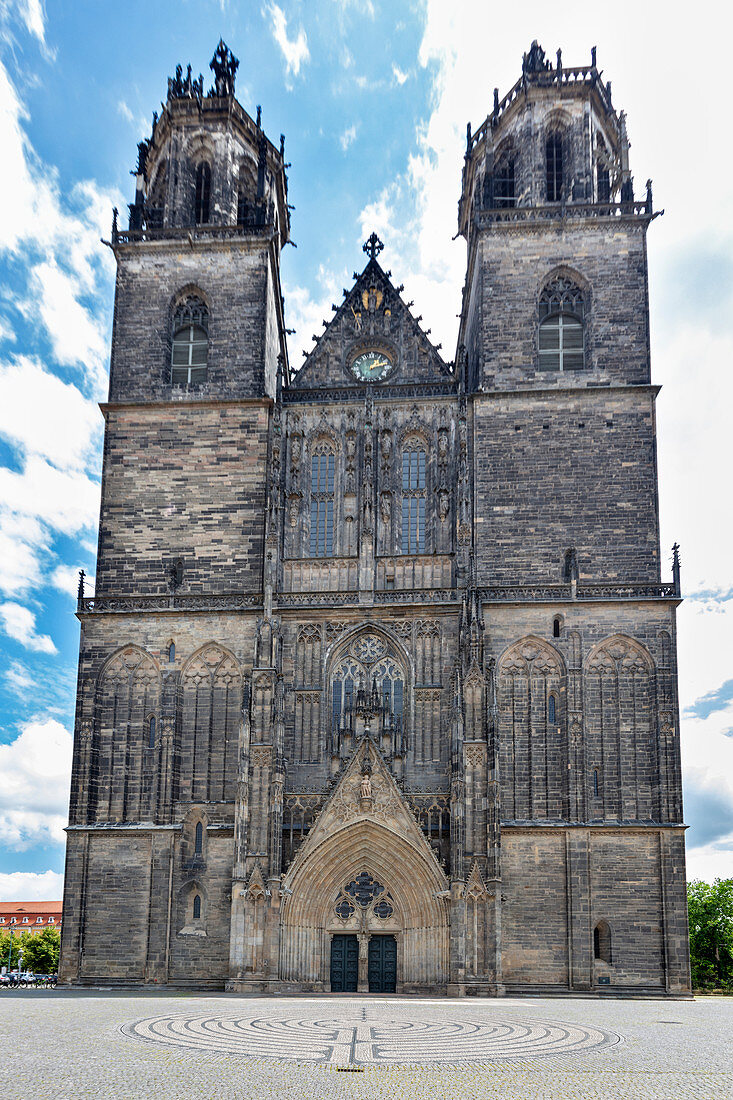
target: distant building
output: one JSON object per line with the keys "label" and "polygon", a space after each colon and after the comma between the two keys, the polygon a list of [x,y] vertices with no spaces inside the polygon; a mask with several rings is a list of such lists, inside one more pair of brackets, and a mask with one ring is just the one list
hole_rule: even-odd
{"label": "distant building", "polygon": [[220,43],[210,92],[179,67],[149,140],[141,143],[129,226],[111,228],[117,273],[95,598],[78,597],[81,639],[60,977],[67,983],[164,983],[245,991],[355,991],[489,995],[527,991],[686,993],[689,975],[678,717],[675,614],[680,596],[677,552],[671,581],[662,577],[647,280],[647,231],[655,217],[650,184],[635,197],[625,119],[595,62],[568,68],[532,44],[517,82],[467,139],[457,224],[468,250],[455,361],[447,363],[378,258],[383,246],[374,233],[364,246],[369,260],[332,309],[298,372],[289,367],[279,254],[291,235],[285,153],[233,97],[236,60]]}
{"label": "distant building", "polygon": [[5,931],[39,933],[50,927],[54,927],[60,931],[62,923],[62,901],[34,901],[32,902],[12,902],[0,903],[0,932]]}

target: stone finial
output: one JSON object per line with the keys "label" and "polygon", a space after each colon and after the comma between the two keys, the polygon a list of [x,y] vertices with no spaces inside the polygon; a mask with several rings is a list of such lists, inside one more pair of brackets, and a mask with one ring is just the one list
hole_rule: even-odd
{"label": "stone finial", "polygon": [[533,40],[529,52],[523,55],[522,70],[524,74],[541,72],[550,69],[550,64],[545,58],[545,52],[539,44],[537,40]]}
{"label": "stone finial", "polygon": [[680,546],[676,541],[672,548],[673,556],[672,567],[673,581],[676,593],[679,597],[681,590],[680,567]]}
{"label": "stone finial", "polygon": [[371,260],[374,260],[379,253],[383,250],[384,245],[375,232],[374,231],[363,245],[363,251],[369,255]]}
{"label": "stone finial", "polygon": [[213,92],[218,97],[222,98],[227,96],[234,95],[236,72],[240,63],[221,39],[220,39],[209,67],[213,71],[215,80]]}

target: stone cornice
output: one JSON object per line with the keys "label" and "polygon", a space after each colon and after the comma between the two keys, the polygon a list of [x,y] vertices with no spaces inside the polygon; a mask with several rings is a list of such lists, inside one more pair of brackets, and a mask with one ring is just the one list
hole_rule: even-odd
{"label": "stone cornice", "polygon": [[234,399],[220,399],[194,396],[185,398],[173,397],[167,400],[139,401],[113,401],[100,403],[99,408],[105,416],[110,412],[121,411],[128,409],[162,409],[200,407],[254,407],[271,408],[274,402],[271,397],[264,395],[257,397]]}

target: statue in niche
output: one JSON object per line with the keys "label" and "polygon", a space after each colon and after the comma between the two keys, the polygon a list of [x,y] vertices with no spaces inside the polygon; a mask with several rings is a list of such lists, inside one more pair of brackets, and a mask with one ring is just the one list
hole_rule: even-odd
{"label": "statue in niche", "polygon": [[442,462],[446,460],[448,455],[448,433],[447,428],[440,428],[438,435],[438,446],[439,460]]}
{"label": "statue in niche", "polygon": [[293,527],[297,526],[300,509],[300,499],[299,495],[294,495],[290,497],[289,506],[289,521],[291,526]]}
{"label": "statue in niche", "polygon": [[387,467],[391,455],[392,447],[392,436],[391,431],[386,430],[382,433],[381,440],[381,450],[383,466]]}
{"label": "statue in niche", "polygon": [[391,521],[391,495],[388,491],[381,494],[381,515],[383,523],[387,528]]}
{"label": "statue in niche", "polygon": [[372,796],[371,769],[367,764],[362,772],[360,786],[360,798],[363,800],[370,800]]}
{"label": "statue in niche", "polygon": [[302,441],[300,435],[294,435],[291,439],[291,464],[294,469],[299,466],[302,450]]}
{"label": "statue in niche", "polygon": [[441,521],[445,521],[448,515],[449,509],[449,492],[444,488],[440,488],[438,496],[438,508]]}
{"label": "statue in niche", "polygon": [[371,533],[372,529],[372,504],[370,496],[368,495],[364,499],[363,514],[363,528],[365,533]]}

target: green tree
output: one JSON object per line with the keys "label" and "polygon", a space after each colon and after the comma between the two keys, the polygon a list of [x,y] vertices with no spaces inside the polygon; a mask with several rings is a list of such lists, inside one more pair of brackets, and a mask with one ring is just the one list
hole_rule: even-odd
{"label": "green tree", "polygon": [[22,935],[18,932],[11,934],[9,930],[2,930],[0,933],[0,967],[4,967],[9,970],[18,968],[19,950],[26,936]]}
{"label": "green tree", "polygon": [[23,967],[34,972],[46,974],[56,973],[58,969],[60,946],[60,932],[56,928],[46,927],[42,932],[28,935],[23,945]]}
{"label": "green tree", "polygon": [[733,988],[733,878],[725,879],[716,878],[712,885],[700,880],[694,880],[688,884],[688,911],[689,915],[691,968],[693,988]]}

